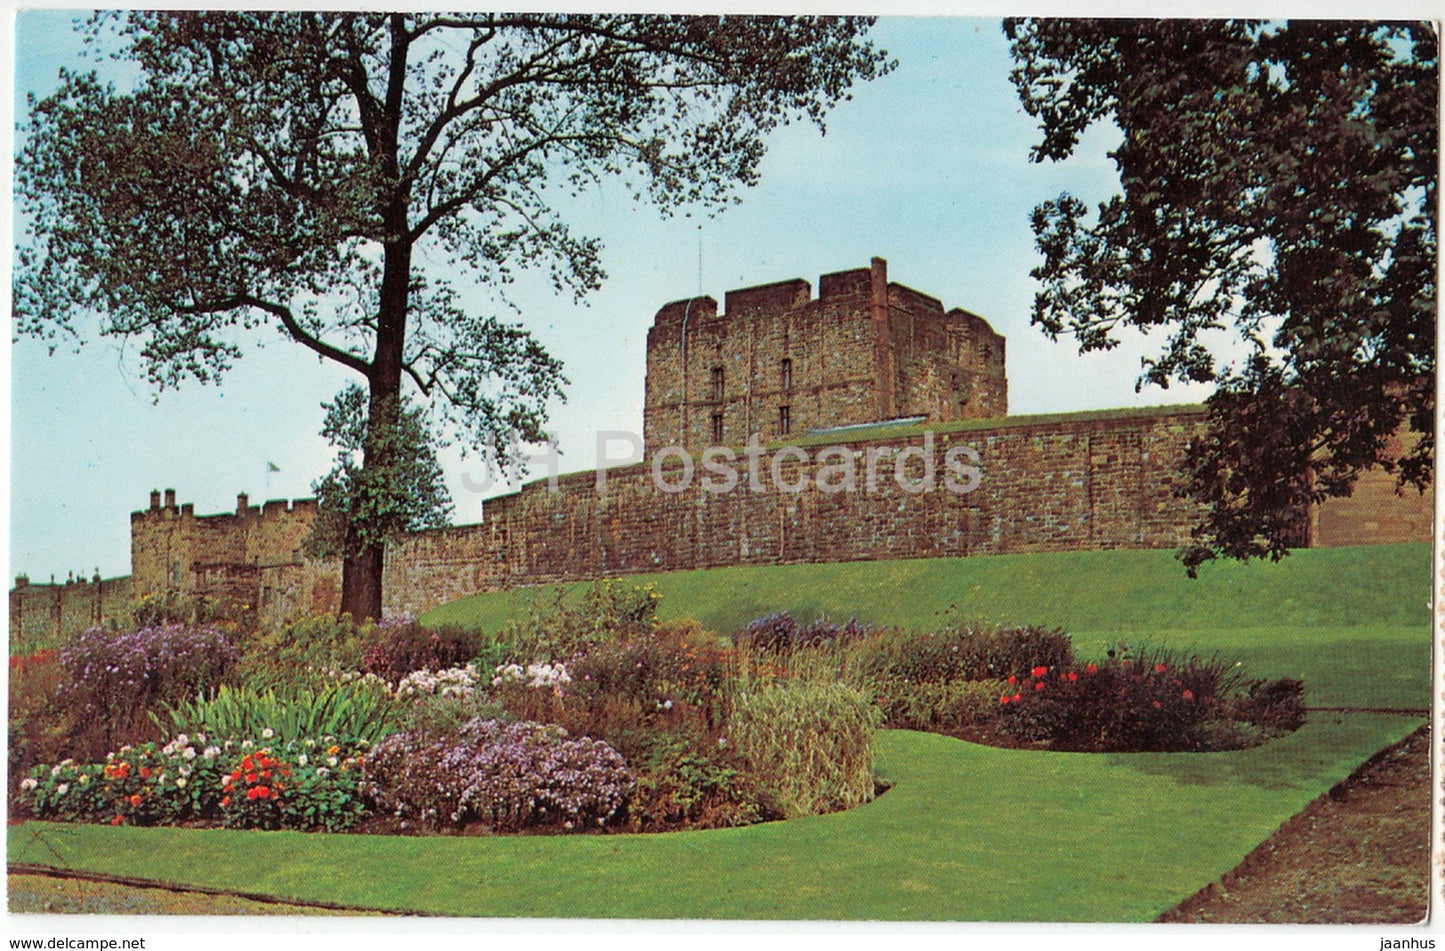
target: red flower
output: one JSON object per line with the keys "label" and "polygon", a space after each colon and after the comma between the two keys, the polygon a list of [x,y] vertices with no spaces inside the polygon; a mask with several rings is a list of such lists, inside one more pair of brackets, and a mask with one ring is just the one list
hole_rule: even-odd
{"label": "red flower", "polygon": [[1016,703],[1022,701],[1023,697],[1022,693],[1015,693],[1012,698],[1012,702]]}
{"label": "red flower", "polygon": [[142,797],[138,794],[134,794],[129,799],[130,804],[134,807],[139,807],[142,803]]}
{"label": "red flower", "polygon": [[262,770],[259,775],[261,779],[265,780],[269,780],[271,778],[272,774],[270,770]]}
{"label": "red flower", "polygon": [[1015,685],[1017,682],[1017,677],[1014,675],[1010,675],[1007,681],[1009,685]]}
{"label": "red flower", "polygon": [[252,756],[248,754],[241,762],[241,769],[248,772],[253,769],[253,760]]}
{"label": "red flower", "polygon": [[255,800],[257,797],[257,789],[260,787],[254,787],[247,790],[247,796],[248,800]]}
{"label": "red flower", "polygon": [[999,699],[1000,705],[1005,705],[1009,703],[1010,699],[1008,695],[1002,695]]}
{"label": "red flower", "polygon": [[1182,693],[1182,698],[1186,701],[1192,702],[1195,698],[1193,691],[1186,688]]}
{"label": "red flower", "polygon": [[1157,673],[1164,673],[1167,669],[1167,665],[1161,662],[1161,663],[1156,664],[1155,669]]}
{"label": "red flower", "polygon": [[1032,669],[1032,675],[1036,678],[1046,676],[1048,668],[1045,666],[1037,666]]}
{"label": "red flower", "polygon": [[1156,709],[1161,709],[1162,705],[1160,701],[1157,700],[1153,702],[1153,707]]}
{"label": "red flower", "polygon": [[1068,675],[1068,680],[1071,682],[1076,682],[1078,679],[1078,674],[1072,671]]}
{"label": "red flower", "polygon": [[1098,667],[1095,663],[1091,663],[1086,666],[1085,671],[1086,674],[1094,674],[1098,672]]}
{"label": "red flower", "polygon": [[248,772],[245,777],[246,782],[249,784],[254,784],[257,780],[257,775],[253,772]]}
{"label": "red flower", "polygon": [[220,803],[222,807],[226,807],[230,805],[231,800],[231,796],[226,796],[221,799]]}
{"label": "red flower", "polygon": [[1041,681],[1036,683],[1034,689],[1037,691],[1041,691],[1045,689],[1045,683]]}
{"label": "red flower", "polygon": [[264,799],[269,798],[270,794],[270,791],[268,787],[263,785],[264,786],[257,786],[255,790],[257,798]]}
{"label": "red flower", "polygon": [[145,766],[140,767],[140,774],[143,779],[148,779],[152,774],[151,770]]}
{"label": "red flower", "polygon": [[118,826],[123,824],[124,820],[123,816],[119,815],[115,815],[111,820],[110,824],[114,826]]}

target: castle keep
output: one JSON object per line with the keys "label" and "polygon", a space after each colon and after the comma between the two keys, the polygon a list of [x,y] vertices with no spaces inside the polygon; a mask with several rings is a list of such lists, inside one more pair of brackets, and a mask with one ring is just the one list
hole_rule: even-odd
{"label": "castle keep", "polygon": [[933,423],[1004,417],[1008,413],[1004,339],[982,318],[959,308],[946,312],[939,300],[887,280],[887,262],[875,257],[868,268],[822,275],[816,300],[807,281],[798,279],[728,292],[721,315],[713,298],[703,297],[669,303],[658,312],[648,335],[643,441],[650,450],[677,444],[696,456],[709,446],[744,444],[755,432],[766,442],[815,430],[919,416]]}
{"label": "castle keep", "polygon": [[[481,523],[416,533],[388,546],[382,579],[387,613],[420,612],[465,595],[503,588],[644,572],[741,565],[1122,548],[1175,548],[1185,542],[1199,512],[1176,494],[1182,454],[1203,421],[1203,408],[1185,406],[1008,418],[1004,340],[982,318],[887,280],[886,263],[875,258],[870,267],[822,276],[816,299],[803,279],[728,292],[721,312],[709,296],[674,302],[659,310],[648,336],[644,436],[648,461],[608,470],[604,488],[590,470],[541,481],[487,502]],[[340,589],[340,563],[303,558],[300,547],[317,513],[312,500],[251,502],[240,494],[234,512],[199,516],[168,489],[132,515],[132,577],[34,585],[22,576],[10,594],[11,630],[75,632],[123,609],[128,598],[168,591],[207,595],[256,608],[265,619],[336,608]],[[1300,545],[1323,546],[1429,540],[1434,520],[1431,495],[1395,494],[1393,476],[1375,469],[1363,475],[1353,495],[1301,514]],[[708,491],[700,479],[684,480],[669,446],[699,457],[712,446],[741,447],[755,435],[762,444],[754,465],[777,478],[766,491],[743,481],[730,491]],[[968,492],[918,486],[915,476],[945,471],[950,455],[963,449],[977,459],[977,481]],[[860,476],[854,491],[827,491],[828,467],[852,464]],[[806,485],[800,492],[778,491],[776,485]],[[884,477],[863,480],[870,465]],[[676,491],[659,489],[659,473]]]}

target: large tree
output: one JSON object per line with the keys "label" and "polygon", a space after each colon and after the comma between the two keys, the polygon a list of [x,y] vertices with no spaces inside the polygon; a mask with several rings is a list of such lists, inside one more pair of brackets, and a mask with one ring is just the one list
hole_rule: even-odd
{"label": "large tree", "polygon": [[[1033,320],[1051,335],[1072,334],[1083,351],[1114,347],[1123,328],[1162,332],[1164,348],[1145,362],[1140,383],[1212,382],[1206,428],[1187,454],[1187,493],[1207,507],[1192,544],[1180,553],[1191,573],[1209,557],[1280,557],[1299,540],[1303,517],[1312,503],[1349,494],[1361,470],[1380,465],[1422,491],[1430,483],[1433,461],[1437,224],[1439,37],[1425,23],[1071,20],[1007,20],[1015,64],[1012,78],[1027,112],[1041,121],[1042,138],[1031,154],[1035,161],[1066,159],[1091,125],[1113,123],[1123,138],[1110,154],[1118,169],[1120,192],[1094,210],[1067,193],[1036,207],[1032,224],[1042,256]],[[1400,449],[1394,437],[1407,425],[1413,434]]]}
{"label": "large tree", "polygon": [[[790,120],[821,121],[855,81],[874,78],[889,67],[865,38],[869,19],[500,14],[145,12],[97,16],[89,22],[90,40],[134,64],[138,79],[124,91],[101,83],[93,73],[64,72],[58,92],[30,105],[31,123],[18,162],[18,196],[31,224],[17,274],[16,324],[21,334],[135,337],[151,380],[159,387],[218,378],[264,325],[359,376],[366,389],[362,463],[352,482],[401,494],[408,482],[385,473],[417,469],[388,455],[415,450],[402,423],[408,388],[428,400],[464,444],[493,450],[540,437],[546,401],[560,391],[559,367],[528,334],[460,306],[447,276],[502,290],[520,269],[542,269],[560,292],[586,293],[602,280],[597,240],[573,233],[558,208],[604,180],[666,208],[720,206],[756,179],[767,133]],[[353,523],[343,543],[343,608],[358,618],[380,614],[383,537]],[[352,511],[402,512],[405,498],[354,506]]]}

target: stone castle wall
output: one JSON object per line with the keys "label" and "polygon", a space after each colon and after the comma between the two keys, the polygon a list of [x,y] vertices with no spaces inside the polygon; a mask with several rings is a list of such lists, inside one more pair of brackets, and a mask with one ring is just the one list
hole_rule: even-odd
{"label": "stone castle wall", "polygon": [[792,437],[813,430],[912,416],[926,416],[934,423],[1001,417],[1008,411],[1004,340],[982,318],[961,309],[946,312],[939,300],[887,280],[886,262],[876,257],[870,267],[822,275],[816,300],[807,281],[796,279],[727,292],[721,314],[713,297],[701,297],[669,303],[658,311],[648,335],[643,438],[649,453],[676,444],[697,455],[711,445],[742,445],[754,432],[766,441]]}
{"label": "stone castle wall", "polygon": [[[758,472],[769,485],[774,467],[786,485],[809,484],[801,493],[749,490],[746,460],[739,459],[740,484],[729,492],[705,492],[699,466],[688,489],[674,494],[657,490],[651,463],[609,470],[603,492],[590,472],[561,476],[554,492],[542,481],[512,495],[486,501],[483,523],[420,533],[388,547],[383,595],[387,612],[422,611],[463,595],[523,584],[541,584],[633,573],[752,564],[774,564],[1118,548],[1171,548],[1185,542],[1198,510],[1174,496],[1183,446],[1203,417],[1195,408],[1000,421],[987,426],[940,427],[929,443],[920,431],[862,441],[807,440],[791,450],[777,447],[759,455]],[[965,446],[977,453],[978,486],[970,492],[949,492],[943,479],[968,482],[944,464],[950,450]],[[934,489],[912,492],[894,477],[897,457],[905,452],[904,476],[922,481],[931,463]],[[841,458],[852,458],[857,491],[825,491],[817,486],[820,473],[829,486],[843,485]],[[660,471],[670,485],[683,482],[683,465],[671,458]],[[870,492],[866,475],[870,455],[878,476]],[[821,454],[829,446],[842,447],[843,456]]]}
{"label": "stone castle wall", "polygon": [[9,594],[9,630],[12,643],[31,645],[67,640],[94,626],[123,615],[132,600],[132,577],[76,579],[60,583],[32,583],[22,574]]}

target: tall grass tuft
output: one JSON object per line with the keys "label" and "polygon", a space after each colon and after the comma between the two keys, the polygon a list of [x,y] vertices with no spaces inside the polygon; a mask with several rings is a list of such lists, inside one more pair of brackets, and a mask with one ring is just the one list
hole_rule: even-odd
{"label": "tall grass tuft", "polygon": [[875,791],[873,738],[882,716],[866,695],[845,683],[808,680],[754,681],[741,687],[735,697],[729,731],[750,771],[757,775],[760,786],[771,791],[778,811],[788,818],[844,810],[871,800]]}
{"label": "tall grass tuft", "polygon": [[218,738],[243,738],[261,736],[263,730],[271,729],[279,742],[314,737],[331,736],[348,741],[365,740],[373,743],[400,728],[408,710],[385,691],[365,683],[347,683],[318,687],[282,683],[261,690],[253,686],[239,688],[221,687],[213,697],[200,696],[182,703],[165,705],[162,715],[151,713],[151,718],[167,738],[182,732],[202,732]]}

